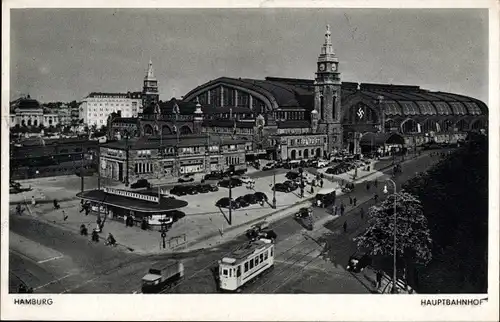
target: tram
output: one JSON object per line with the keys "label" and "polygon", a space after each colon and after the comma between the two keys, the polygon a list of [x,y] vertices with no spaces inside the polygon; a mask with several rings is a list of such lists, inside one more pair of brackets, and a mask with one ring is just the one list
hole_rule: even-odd
{"label": "tram", "polygon": [[250,243],[244,248],[236,250],[230,255],[219,261],[218,273],[219,277],[219,290],[227,292],[232,292],[239,291],[241,287],[260,276],[273,267],[274,263],[274,245],[270,239],[260,239]]}

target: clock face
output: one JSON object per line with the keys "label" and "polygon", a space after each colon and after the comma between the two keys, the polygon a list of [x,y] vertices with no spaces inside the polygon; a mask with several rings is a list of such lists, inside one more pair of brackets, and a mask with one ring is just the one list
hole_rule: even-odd
{"label": "clock face", "polygon": [[337,65],[336,64],[332,64],[332,68],[331,66],[332,71],[336,71],[337,69]]}
{"label": "clock face", "polygon": [[320,64],[319,67],[320,71],[324,71],[325,69],[325,65],[324,64]]}

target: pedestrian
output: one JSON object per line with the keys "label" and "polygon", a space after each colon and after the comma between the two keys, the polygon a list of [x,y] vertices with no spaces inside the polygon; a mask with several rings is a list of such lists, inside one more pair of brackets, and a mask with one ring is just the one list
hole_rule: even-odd
{"label": "pedestrian", "polygon": [[36,201],[34,196],[32,196],[31,200],[31,204],[34,208],[36,205]]}
{"label": "pedestrian", "polygon": [[350,205],[354,204],[353,203],[353,200],[351,196],[349,197]]}
{"label": "pedestrian", "polygon": [[381,271],[379,269],[376,274],[377,289],[378,289],[382,286],[381,285],[383,275]]}
{"label": "pedestrian", "polygon": [[320,187],[323,188],[323,187],[324,182],[322,178],[320,181]]}
{"label": "pedestrian", "polygon": [[343,224],[343,226],[344,234],[347,230],[347,222],[346,220]]}
{"label": "pedestrian", "polygon": [[364,210],[362,207],[360,210],[360,214],[362,219],[364,218]]}
{"label": "pedestrian", "polygon": [[367,182],[366,187],[367,190],[370,190],[370,182]]}
{"label": "pedestrian", "polygon": [[378,200],[378,194],[375,194],[374,196],[375,204]]}
{"label": "pedestrian", "polygon": [[17,214],[20,215],[22,214],[22,207],[20,203],[18,205],[17,203],[16,210]]}
{"label": "pedestrian", "polygon": [[98,217],[96,221],[96,222],[98,226],[99,228],[100,226],[102,221],[100,217]]}
{"label": "pedestrian", "polygon": [[355,196],[353,199],[353,202],[354,208],[357,204],[357,199]]}
{"label": "pedestrian", "polygon": [[344,214],[345,209],[345,205],[342,203],[340,207],[341,216],[345,215]]}
{"label": "pedestrian", "polygon": [[65,212],[65,210],[63,210],[62,213],[63,217],[63,221],[65,221],[69,218],[68,217]]}

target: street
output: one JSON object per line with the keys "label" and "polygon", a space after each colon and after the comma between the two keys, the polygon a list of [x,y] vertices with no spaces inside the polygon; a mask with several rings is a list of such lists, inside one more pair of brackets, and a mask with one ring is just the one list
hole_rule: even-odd
{"label": "street", "polygon": [[[133,293],[140,292],[141,279],[152,264],[173,257],[169,255],[142,256],[116,248],[105,246],[102,239],[98,244],[90,243],[90,237],[83,237],[27,216],[10,216],[10,232],[39,245],[40,253],[45,255],[22,254],[11,242],[9,263],[11,273],[22,280],[37,293]],[[349,196],[362,200],[371,197],[376,193],[383,199],[383,182],[379,180],[379,184],[377,188],[372,184],[368,191],[364,182],[357,184],[353,193],[337,197],[337,204],[343,203],[347,206],[345,215],[334,220],[329,210],[314,208],[315,229],[308,233],[291,215],[270,225],[278,235],[276,247],[275,264],[274,270],[244,289],[245,293],[368,293],[371,289],[359,281],[363,279],[344,270],[349,257],[356,249],[353,238],[363,231],[368,216],[360,217],[360,205],[353,209],[349,204]],[[222,257],[248,241],[244,235],[211,249],[176,255],[177,258],[183,258],[185,269],[185,279],[176,287],[165,292],[186,293],[208,293],[217,292],[214,274],[211,270]],[[416,172],[423,172],[439,158],[424,154],[421,158],[406,163],[403,167],[403,173],[395,178],[399,190],[402,183],[415,175]],[[369,206],[373,205],[373,201],[369,201],[362,205],[366,213]],[[343,232],[342,224],[347,220],[347,233]]]}

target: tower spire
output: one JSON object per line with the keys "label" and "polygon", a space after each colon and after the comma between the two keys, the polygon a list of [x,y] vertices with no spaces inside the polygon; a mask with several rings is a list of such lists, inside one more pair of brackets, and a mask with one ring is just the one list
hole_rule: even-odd
{"label": "tower spire", "polygon": [[148,67],[145,78],[147,80],[155,80],[153,65],[151,58],[148,65]]}
{"label": "tower spire", "polygon": [[326,25],[325,40],[323,46],[322,44],[321,53],[323,55],[335,55],[333,49],[333,47],[331,38],[330,25],[328,24]]}

